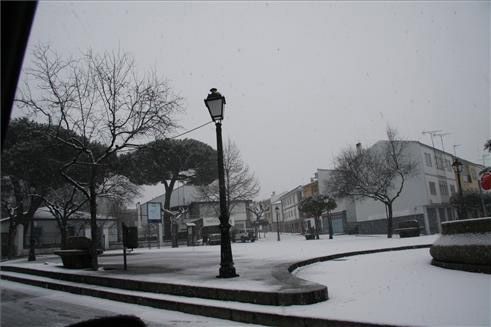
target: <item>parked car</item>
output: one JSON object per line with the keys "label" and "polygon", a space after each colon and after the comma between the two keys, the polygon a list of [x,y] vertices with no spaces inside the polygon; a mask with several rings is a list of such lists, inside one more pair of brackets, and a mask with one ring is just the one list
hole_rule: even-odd
{"label": "parked car", "polygon": [[246,242],[246,241],[253,242],[255,241],[255,235],[254,230],[250,229],[244,229],[242,230],[238,230],[234,235],[234,241],[237,242],[237,241]]}
{"label": "parked car", "polygon": [[217,245],[221,243],[221,234],[219,233],[208,234],[207,244],[210,245]]}

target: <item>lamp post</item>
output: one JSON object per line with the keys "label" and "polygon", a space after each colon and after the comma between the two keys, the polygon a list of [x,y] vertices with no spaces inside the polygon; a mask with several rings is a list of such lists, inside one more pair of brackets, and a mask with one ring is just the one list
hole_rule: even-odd
{"label": "lamp post", "polygon": [[465,219],[468,217],[467,216],[464,204],[463,192],[461,182],[461,173],[463,168],[463,164],[456,158],[455,157],[453,164],[452,162],[452,167],[456,175],[456,176],[458,183],[458,189],[460,202],[459,205],[459,211],[460,211],[459,215],[459,219]]}
{"label": "lamp post", "polygon": [[218,92],[216,88],[212,88],[206,99],[204,101],[212,119],[216,124],[218,168],[219,186],[220,212],[221,247],[221,260],[218,278],[231,278],[240,276],[236,272],[234,265],[231,246],[229,215],[226,200],[225,180],[224,175],[223,150],[222,140],[221,123],[223,119],[223,111],[225,102],[225,97]]}
{"label": "lamp post", "polygon": [[275,208],[276,215],[277,229],[277,241],[280,241],[280,237],[279,222],[279,208],[277,205]]}

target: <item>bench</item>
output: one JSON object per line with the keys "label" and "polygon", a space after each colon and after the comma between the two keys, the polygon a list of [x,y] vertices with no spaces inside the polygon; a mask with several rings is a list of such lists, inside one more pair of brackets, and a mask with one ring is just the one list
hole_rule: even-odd
{"label": "bench", "polygon": [[303,235],[305,236],[306,240],[314,240],[315,238],[315,234],[308,233]]}
{"label": "bench", "polygon": [[[90,249],[91,239],[84,237],[68,237],[67,240],[65,249],[56,251],[54,253],[60,256],[62,260],[64,267],[71,269],[75,269],[90,268],[91,266],[92,257],[90,253]],[[97,255],[101,254],[103,250],[97,249]]]}
{"label": "bench", "polygon": [[420,235],[420,228],[419,224],[417,220],[409,220],[411,221],[406,221],[399,223],[398,227],[399,228],[395,229],[395,232],[399,233],[400,238],[413,237],[421,236]]}

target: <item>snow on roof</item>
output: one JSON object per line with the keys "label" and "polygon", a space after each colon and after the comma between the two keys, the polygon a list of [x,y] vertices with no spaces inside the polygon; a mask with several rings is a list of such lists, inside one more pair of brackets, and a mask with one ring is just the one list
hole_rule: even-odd
{"label": "snow on roof", "polygon": [[[55,218],[52,213],[51,213],[47,207],[41,207],[35,212],[34,217],[36,219],[47,219],[45,220],[55,219]],[[72,219],[89,220],[90,218],[90,213],[81,211],[77,211],[69,218]],[[97,215],[97,219],[104,220],[112,220],[116,219],[115,217],[102,215]]]}

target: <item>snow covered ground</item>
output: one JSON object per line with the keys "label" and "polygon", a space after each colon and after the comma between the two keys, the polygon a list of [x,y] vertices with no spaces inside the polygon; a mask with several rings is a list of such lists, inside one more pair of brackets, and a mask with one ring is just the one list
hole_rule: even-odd
{"label": "snow covered ground", "polygon": [[311,265],[296,270],[295,276],[329,286],[329,301],[312,306],[308,310],[310,315],[341,319],[349,318],[359,321],[415,325],[448,326],[491,326],[491,275],[449,270],[430,265],[431,258],[428,249],[411,250],[388,252],[351,257]]}
{"label": "snow covered ground", "polygon": [[[330,300],[316,304],[278,307],[235,302],[227,302],[227,307],[256,311],[310,317],[407,325],[456,326],[491,326],[491,275],[448,270],[430,265],[431,257],[427,249],[397,251],[349,257],[303,267],[294,272],[298,277],[328,286]],[[306,240],[301,235],[282,234],[280,243],[276,241],[276,234],[271,233],[254,243],[236,243],[232,244],[235,266],[241,277],[224,280],[215,278],[219,268],[220,246],[206,246],[152,249],[138,248],[128,259],[129,272],[110,270],[102,273],[120,278],[129,278],[234,289],[249,289],[274,290],[281,286],[271,276],[272,268],[279,264],[292,263],[311,258],[352,251],[434,243],[438,235],[400,239],[396,237],[389,239],[382,235],[372,236],[358,236],[342,235],[330,240],[323,234],[320,240]],[[37,265],[46,269],[59,269],[60,258],[39,256],[37,263],[27,263],[25,259],[17,260],[18,264]],[[121,264],[121,251],[107,251],[100,261],[105,265]],[[214,300],[187,298],[178,301],[195,302],[210,305],[223,306],[223,302]],[[171,295],[152,295],[172,299]],[[13,264],[12,260],[3,264]]]}
{"label": "snow covered ground", "polygon": [[255,326],[255,325],[201,316],[131,304],[124,303],[86,296],[51,290],[2,280],[1,285],[2,299],[0,309],[0,326],[19,327],[29,326],[44,327],[61,327],[87,320],[101,317],[114,316],[123,314],[137,316],[145,322],[148,327],[178,327],[191,326],[202,327]]}

